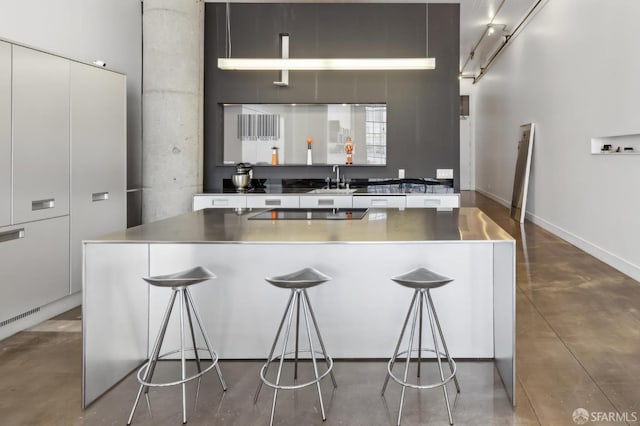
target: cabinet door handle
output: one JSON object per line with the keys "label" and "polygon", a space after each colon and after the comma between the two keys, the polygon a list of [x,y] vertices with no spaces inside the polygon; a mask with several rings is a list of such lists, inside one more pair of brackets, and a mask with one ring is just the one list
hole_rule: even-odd
{"label": "cabinet door handle", "polygon": [[269,199],[265,200],[265,205],[268,206],[280,206],[282,202],[282,200],[280,199]]}
{"label": "cabinet door handle", "polygon": [[94,202],[108,200],[109,198],[109,192],[98,192],[92,194],[92,201]]}
{"label": "cabinet door handle", "polygon": [[425,198],[423,206],[438,206],[441,204],[441,200],[439,199],[426,199]]}
{"label": "cabinet door handle", "polygon": [[7,231],[0,233],[0,243],[19,239],[24,238],[24,234],[25,234],[24,228],[20,228],[15,230]]}
{"label": "cabinet door handle", "polygon": [[332,199],[319,199],[318,201],[318,205],[321,206],[333,206],[334,204],[334,200]]}
{"label": "cabinet door handle", "polygon": [[211,201],[211,205],[214,206],[228,206],[229,202],[229,200],[227,199],[214,199]]}
{"label": "cabinet door handle", "polygon": [[387,200],[383,199],[374,199],[371,201],[371,205],[374,207],[387,206],[388,202]]}
{"label": "cabinet door handle", "polygon": [[43,200],[40,200],[32,201],[32,211],[47,209],[54,208],[55,206],[55,199],[47,199]]}

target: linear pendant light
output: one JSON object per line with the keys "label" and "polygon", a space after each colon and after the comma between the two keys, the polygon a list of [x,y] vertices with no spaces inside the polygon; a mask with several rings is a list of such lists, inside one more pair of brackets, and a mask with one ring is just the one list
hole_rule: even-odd
{"label": "linear pendant light", "polygon": [[435,69],[435,58],[306,58],[302,59],[264,58],[218,58],[218,67],[223,70],[430,70]]}
{"label": "linear pendant light", "polygon": [[[226,58],[218,58],[218,68],[222,70],[276,70],[281,71],[281,80],[273,83],[282,86],[288,85],[288,71],[293,70],[431,70],[435,69],[435,58],[425,57],[403,58],[289,58],[289,34],[285,33],[280,34],[280,42],[281,58],[231,58],[230,4],[227,0],[226,9]],[[425,32],[428,54],[428,26]],[[428,25],[428,14],[425,19]],[[425,8],[428,12],[428,3]]]}

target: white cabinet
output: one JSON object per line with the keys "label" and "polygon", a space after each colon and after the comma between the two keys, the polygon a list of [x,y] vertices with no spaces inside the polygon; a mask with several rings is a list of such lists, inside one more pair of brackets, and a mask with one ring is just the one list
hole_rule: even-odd
{"label": "white cabinet", "polygon": [[12,194],[13,198],[13,223],[21,223],[69,214],[69,61],[59,57],[14,45],[13,50],[12,100],[13,166]]}
{"label": "white cabinet", "polygon": [[456,208],[460,207],[459,194],[443,194],[421,195],[408,194],[406,197],[406,208]]}
{"label": "white cabinet", "polygon": [[9,225],[11,220],[11,116],[11,45],[0,41],[0,227]]}
{"label": "white cabinet", "polygon": [[246,208],[247,206],[246,196],[238,194],[198,194],[193,196],[193,211],[201,210],[207,208]]}
{"label": "white cabinet", "polygon": [[0,293],[0,322],[24,313],[32,309],[49,303],[69,295],[69,216],[0,228]]}
{"label": "white cabinet", "polygon": [[126,134],[126,79],[123,75],[80,63],[71,63],[70,96],[71,120],[70,128],[71,150],[71,274],[70,293],[82,290],[82,240],[126,228],[126,182],[125,178]]}
{"label": "white cabinet", "polygon": [[352,208],[352,195],[300,195],[299,199],[300,201],[300,208]]}
{"label": "white cabinet", "polygon": [[340,208],[441,208],[448,209],[460,207],[459,194],[407,194],[387,195],[383,194],[353,195],[330,195],[302,194],[298,195],[280,194],[265,195],[261,194],[194,194],[193,199],[193,211],[207,208]]}
{"label": "white cabinet", "polygon": [[353,208],[401,208],[405,207],[405,195],[353,195]]}
{"label": "white cabinet", "polygon": [[254,194],[197,194],[193,196],[193,211],[208,208],[296,208],[300,207],[299,195],[288,195],[276,194],[272,195]]}
{"label": "white cabinet", "polygon": [[275,208],[279,207],[284,208],[298,208],[300,207],[298,195],[276,195],[247,195],[247,208]]}
{"label": "white cabinet", "polygon": [[53,313],[77,298],[66,297],[82,288],[81,257],[81,240],[126,228],[126,81],[123,75],[11,43],[0,42],[0,295],[0,320],[20,321],[45,305],[57,302],[41,313]]}

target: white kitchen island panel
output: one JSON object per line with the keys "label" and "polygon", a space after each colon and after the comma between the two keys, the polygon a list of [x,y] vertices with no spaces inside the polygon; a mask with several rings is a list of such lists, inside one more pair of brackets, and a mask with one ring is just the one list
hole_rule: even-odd
{"label": "white kitchen island panel", "polygon": [[[493,319],[493,244],[468,244],[325,244],[321,245],[269,244],[210,245],[206,244],[152,244],[150,250],[150,270],[152,275],[160,275],[202,265],[214,272],[218,278],[192,287],[191,290],[206,327],[221,358],[233,359],[266,358],[290,292],[273,286],[264,281],[264,277],[279,275],[311,266],[332,277],[331,281],[308,290],[327,347],[334,358],[389,358],[392,353],[413,294],[412,290],[394,283],[390,278],[421,265],[454,279],[452,283],[431,291],[453,358],[494,358]],[[152,287],[150,295],[150,336],[156,335],[171,292],[166,289]],[[179,347],[178,328],[166,334],[166,348]],[[430,333],[425,332],[426,346],[430,346]]]}
{"label": "white kitchen island panel", "polygon": [[85,286],[83,290],[83,377],[82,402],[83,408],[96,399],[143,362],[146,358],[147,351],[149,304],[149,287],[140,277],[148,275],[148,245],[110,244],[108,245],[84,245],[83,256],[83,282],[91,282],[92,286]]}

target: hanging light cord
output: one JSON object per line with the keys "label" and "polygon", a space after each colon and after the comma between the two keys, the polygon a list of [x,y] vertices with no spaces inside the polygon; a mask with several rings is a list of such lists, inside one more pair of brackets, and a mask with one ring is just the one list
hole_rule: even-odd
{"label": "hanging light cord", "polygon": [[229,58],[231,57],[231,40],[230,19],[230,3],[228,0],[226,3],[226,44],[225,49],[226,57]]}
{"label": "hanging light cord", "polygon": [[429,56],[429,38],[428,34],[429,24],[429,5],[428,0],[425,6],[425,34],[426,54],[427,59]]}

